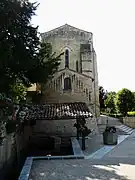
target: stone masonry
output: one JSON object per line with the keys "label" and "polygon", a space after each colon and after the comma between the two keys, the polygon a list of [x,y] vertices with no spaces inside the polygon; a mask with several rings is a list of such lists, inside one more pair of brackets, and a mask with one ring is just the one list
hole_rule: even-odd
{"label": "stone masonry", "polygon": [[42,41],[44,41],[52,44],[52,51],[58,55],[64,51],[59,69],[52,80],[48,84],[46,88],[42,87],[44,94],[43,102],[68,102],[81,101],[87,103],[92,113],[99,117],[99,103],[98,80],[97,65],[96,54],[93,45],[93,33],[89,32],[73,27],[67,24],[47,32],[41,34]]}

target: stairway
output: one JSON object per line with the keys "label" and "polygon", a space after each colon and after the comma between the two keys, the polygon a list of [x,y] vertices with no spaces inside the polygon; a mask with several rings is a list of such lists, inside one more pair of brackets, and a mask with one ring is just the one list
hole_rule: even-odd
{"label": "stairway", "polygon": [[122,124],[123,125],[116,126],[117,129],[124,132],[128,135],[132,134],[134,131],[134,129]]}
{"label": "stairway", "polygon": [[98,124],[97,122],[99,131],[100,134],[104,132],[105,128],[106,128],[107,122],[108,120],[108,125],[111,126],[115,126],[117,130],[117,133],[120,135],[129,135],[133,133],[134,131],[134,129],[122,124],[119,119],[106,116],[102,115],[101,115],[98,120]]}

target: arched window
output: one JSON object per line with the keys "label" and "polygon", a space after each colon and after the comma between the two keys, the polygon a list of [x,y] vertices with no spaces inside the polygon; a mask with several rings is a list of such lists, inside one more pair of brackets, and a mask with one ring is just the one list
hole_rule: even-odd
{"label": "arched window", "polygon": [[71,90],[72,89],[71,86],[71,81],[70,77],[66,77],[64,80],[64,90]]}
{"label": "arched window", "polygon": [[78,72],[79,71],[79,67],[78,60],[76,62],[76,71]]}
{"label": "arched window", "polygon": [[65,54],[65,68],[69,68],[69,51],[70,50],[66,49]]}

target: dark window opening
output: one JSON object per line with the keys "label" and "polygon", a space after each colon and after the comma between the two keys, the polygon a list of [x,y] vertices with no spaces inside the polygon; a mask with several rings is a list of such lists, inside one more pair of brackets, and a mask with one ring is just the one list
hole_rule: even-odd
{"label": "dark window opening", "polygon": [[86,89],[86,96],[88,96],[88,89]]}
{"label": "dark window opening", "polygon": [[91,101],[91,93],[89,91],[89,101]]}
{"label": "dark window opening", "polygon": [[68,48],[65,52],[65,67],[69,68],[69,51]]}
{"label": "dark window opening", "polygon": [[79,65],[77,60],[76,63],[76,71],[79,72]]}
{"label": "dark window opening", "polygon": [[71,79],[68,77],[64,79],[64,90],[71,90]]}

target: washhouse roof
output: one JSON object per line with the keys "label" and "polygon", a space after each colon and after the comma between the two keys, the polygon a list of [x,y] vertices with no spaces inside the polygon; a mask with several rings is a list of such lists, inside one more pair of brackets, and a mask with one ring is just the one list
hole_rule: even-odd
{"label": "washhouse roof", "polygon": [[31,120],[29,119],[40,120],[59,120],[70,119],[74,119],[78,117],[83,117],[85,118],[92,117],[92,114],[89,109],[86,103],[80,102],[75,102],[73,103],[55,103],[49,104],[37,105],[33,105],[29,106],[26,112],[25,116],[25,120]]}

